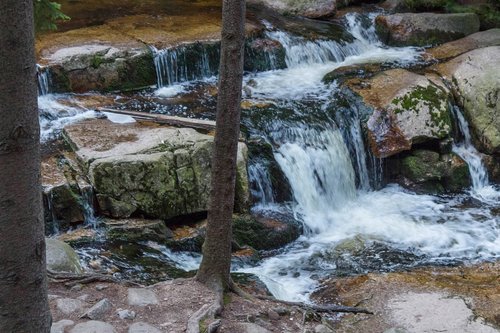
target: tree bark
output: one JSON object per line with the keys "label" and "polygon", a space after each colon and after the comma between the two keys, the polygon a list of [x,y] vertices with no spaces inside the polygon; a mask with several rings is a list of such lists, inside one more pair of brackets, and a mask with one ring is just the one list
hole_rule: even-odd
{"label": "tree bark", "polygon": [[41,204],[39,126],[37,102],[36,69],[35,65],[33,19],[33,2],[29,0],[1,0],[0,5],[0,134],[0,295],[0,332],[50,332],[51,320],[47,297],[47,287],[44,228]]}
{"label": "tree bark", "polygon": [[230,289],[230,271],[232,227],[232,217],[234,206],[237,152],[240,127],[240,111],[243,71],[243,52],[245,33],[245,0],[223,0],[221,54],[218,89],[215,142],[212,160],[211,187],[208,217],[207,233],[203,249],[203,258],[196,279],[213,289],[222,291]]}

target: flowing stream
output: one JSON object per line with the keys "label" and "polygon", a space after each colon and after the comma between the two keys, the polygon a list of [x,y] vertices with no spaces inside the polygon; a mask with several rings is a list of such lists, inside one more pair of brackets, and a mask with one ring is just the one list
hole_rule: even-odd
{"label": "flowing stream", "polygon": [[[472,144],[467,123],[457,108],[454,112],[464,139],[454,145],[454,151],[469,164],[473,185],[471,192],[452,196],[417,195],[391,183],[380,189],[382,178],[381,161],[373,157],[365,146],[361,125],[366,116],[363,109],[354,103],[340,108],[338,99],[342,92],[335,82],[328,84],[322,82],[324,75],[338,67],[361,63],[384,63],[396,67],[404,67],[419,60],[419,48],[398,48],[384,46],[377,38],[373,27],[358,14],[348,14],[345,22],[346,28],[353,37],[353,41],[311,40],[275,28],[266,22],[270,39],[278,40],[285,48],[287,68],[246,74],[244,78],[246,101],[269,105],[265,110],[257,107],[244,110],[242,122],[250,137],[265,142],[272,150],[271,157],[255,157],[250,162],[249,173],[253,197],[258,201],[253,209],[261,211],[291,211],[304,226],[305,232],[296,242],[270,255],[255,266],[237,267],[237,271],[257,274],[277,298],[294,301],[307,301],[310,294],[318,285],[320,277],[330,274],[344,275],[374,271],[384,271],[427,264],[451,264],[467,261],[499,259],[500,253],[499,190],[490,184],[479,154]],[[168,50],[157,51],[158,90],[152,95],[156,98],[170,98],[190,90],[190,80],[211,77],[215,73],[208,54],[213,51],[210,47],[194,70],[185,67],[184,52]],[[47,114],[42,120],[42,139],[67,122],[95,115],[64,107],[69,117],[50,117],[59,107],[56,100],[49,96],[40,96],[41,109]],[[292,198],[287,202],[278,202],[270,168],[270,163],[276,163],[291,188]],[[157,249],[184,270],[196,269],[200,256],[175,255],[163,248]]]}

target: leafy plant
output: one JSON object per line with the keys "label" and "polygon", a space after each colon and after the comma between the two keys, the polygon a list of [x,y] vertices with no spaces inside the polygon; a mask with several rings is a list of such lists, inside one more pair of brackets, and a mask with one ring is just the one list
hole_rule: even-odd
{"label": "leafy plant", "polygon": [[70,19],[70,17],[64,14],[61,10],[61,6],[59,3],[48,0],[33,0],[34,8],[34,13],[35,29],[37,32],[41,31],[56,30],[58,26],[55,24],[59,21],[65,21]]}

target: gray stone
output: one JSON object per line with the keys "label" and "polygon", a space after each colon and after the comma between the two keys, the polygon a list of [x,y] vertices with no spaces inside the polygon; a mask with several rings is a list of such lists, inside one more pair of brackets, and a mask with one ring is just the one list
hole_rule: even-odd
{"label": "gray stone", "polygon": [[483,152],[491,155],[500,153],[500,59],[500,46],[492,46],[471,51],[463,54],[445,63],[435,66],[436,70],[449,82],[456,96],[458,96],[457,100],[464,110],[465,115],[471,126],[473,133],[473,137],[477,138],[479,142],[479,150]]}
{"label": "gray stone", "polygon": [[74,322],[70,320],[62,319],[64,320],[61,320],[52,324],[51,328],[50,333],[64,333],[66,327],[74,325]]}
{"label": "gray stone", "polygon": [[81,300],[68,298],[61,298],[56,300],[56,308],[62,313],[66,315],[68,315],[76,312],[80,313],[83,312],[84,303]]}
{"label": "gray stone", "polygon": [[79,259],[75,251],[67,244],[58,240],[50,238],[46,238],[46,243],[47,268],[54,271],[59,272],[82,273],[83,270],[80,264]]}
{"label": "gray stone", "polygon": [[425,13],[406,13],[383,16],[378,16],[375,21],[377,32],[382,40],[390,45],[401,46],[424,46],[437,44],[455,40],[461,38],[479,31],[480,22],[478,16],[472,13],[445,14]]}
{"label": "gray stone", "polygon": [[408,333],[407,329],[394,327],[389,329],[385,331],[383,332],[385,333]]}
{"label": "gray stone", "polygon": [[97,321],[91,320],[93,321],[89,321],[82,323],[78,324],[69,331],[69,333],[117,333],[113,326],[107,323],[101,321]]}
{"label": "gray stone", "polygon": [[245,333],[270,333],[272,332],[260,326],[253,323],[241,323],[237,326],[239,326],[241,330],[238,332]]}
{"label": "gray stone", "polygon": [[128,333],[160,333],[162,332],[158,329],[144,322],[138,322],[133,324],[129,327]]}
{"label": "gray stone", "polygon": [[92,320],[102,319],[105,315],[111,308],[112,306],[111,302],[107,299],[103,299],[97,303],[93,306],[80,317],[83,318],[88,318]]}
{"label": "gray stone", "polygon": [[120,318],[121,319],[127,319],[132,320],[136,317],[136,313],[133,311],[127,309],[123,310],[124,309],[118,309],[117,314]]}
{"label": "gray stone", "polygon": [[[65,137],[81,160],[89,167],[89,177],[96,191],[96,196],[103,213],[115,218],[126,218],[137,211],[151,218],[168,219],[176,216],[207,211],[211,172],[210,168],[213,137],[188,128],[152,127],[139,124],[115,124],[103,119],[98,119],[79,123],[65,127]],[[247,210],[249,202],[248,179],[246,166],[247,162],[247,146],[240,142],[238,156],[235,207],[237,211]]]}
{"label": "gray stone", "polygon": [[333,332],[330,328],[325,325],[321,324],[318,325],[314,327],[314,333],[333,333]]}
{"label": "gray stone", "polygon": [[128,304],[132,306],[142,306],[158,304],[158,300],[154,292],[148,289],[142,288],[129,288],[128,291]]}
{"label": "gray stone", "polygon": [[415,144],[442,139],[449,137],[452,127],[451,118],[448,106],[452,95],[441,82],[437,82],[434,78],[416,74],[403,69],[394,69],[379,73],[373,77],[365,80],[363,85],[356,85],[350,79],[344,83],[362,97],[365,104],[374,110],[367,123],[370,147],[376,156],[382,158],[388,157],[410,149]]}

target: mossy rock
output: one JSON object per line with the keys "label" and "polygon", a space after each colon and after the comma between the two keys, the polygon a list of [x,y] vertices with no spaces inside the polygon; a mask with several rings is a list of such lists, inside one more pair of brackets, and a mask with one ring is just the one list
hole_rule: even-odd
{"label": "mossy rock", "polygon": [[56,272],[61,272],[74,273],[79,274],[83,272],[78,256],[74,250],[67,244],[61,241],[54,239],[50,238],[46,238],[47,267],[49,269]]}
{"label": "mossy rock", "polygon": [[233,238],[235,242],[241,246],[245,245],[250,246],[258,250],[269,250],[279,248],[293,241],[299,237],[302,230],[300,225],[289,218],[286,218],[289,220],[280,220],[263,216],[255,217],[247,215],[235,215],[233,218]]}

